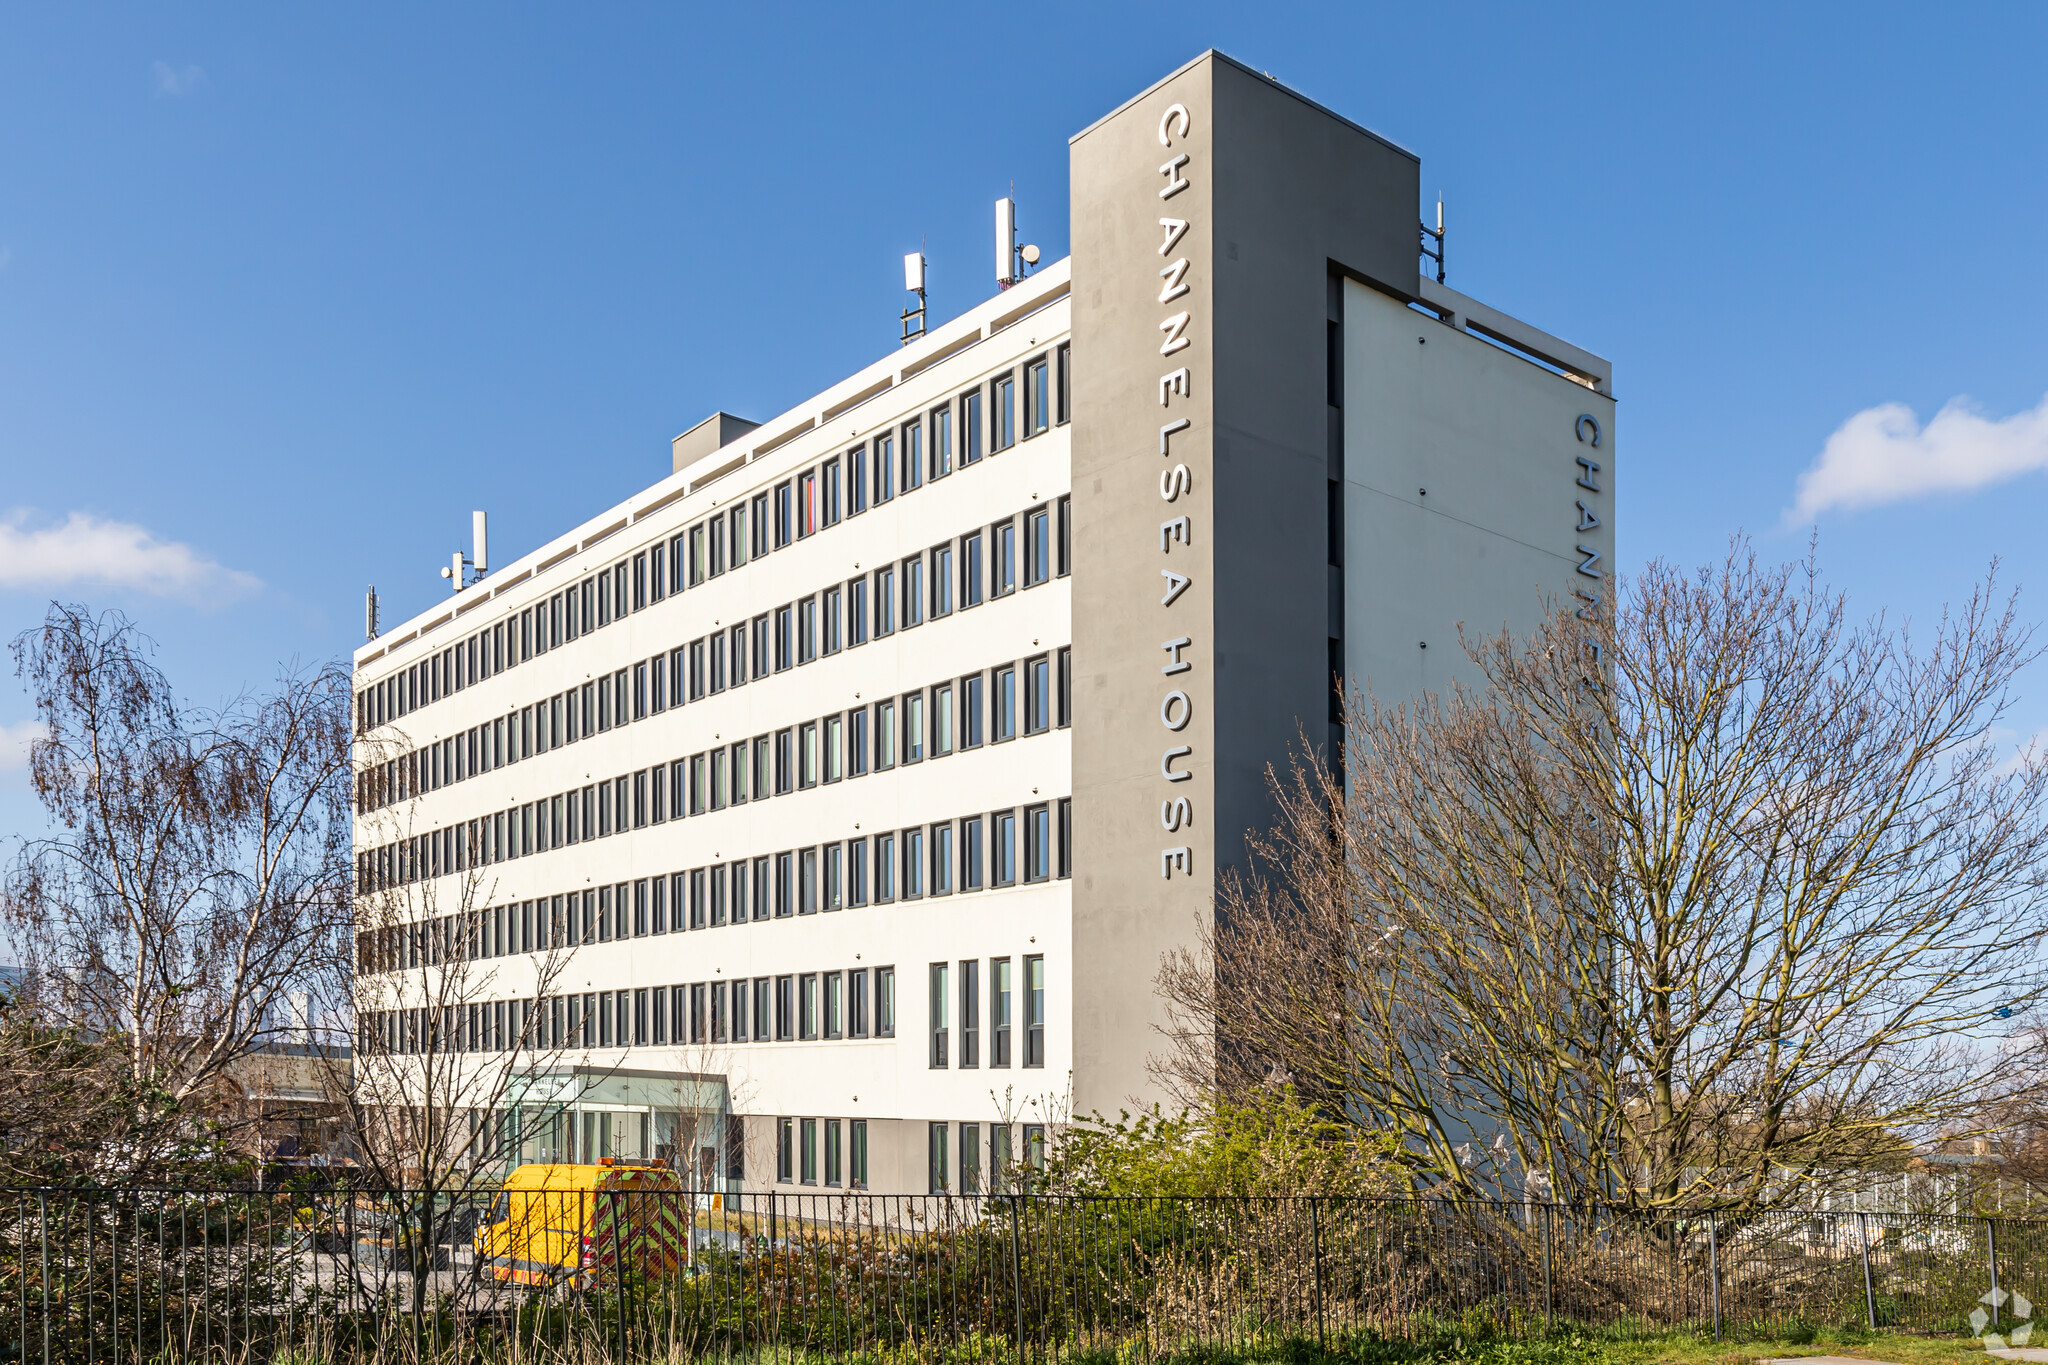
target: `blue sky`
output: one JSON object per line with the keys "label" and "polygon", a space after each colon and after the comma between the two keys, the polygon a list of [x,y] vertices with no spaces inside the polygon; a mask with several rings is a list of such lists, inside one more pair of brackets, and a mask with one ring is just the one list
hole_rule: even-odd
{"label": "blue sky", "polygon": [[[1451,285],[1613,358],[1620,404],[1620,558],[1703,561],[1744,529],[1773,557],[1795,556],[1816,524],[1824,567],[1863,607],[1928,620],[2000,555],[2033,620],[2048,618],[2048,483],[2048,252],[2048,84],[2038,77],[2048,9],[2024,7],[1222,5],[1166,6],[276,6],[0,7],[0,637],[34,624],[53,595],[132,612],[187,695],[215,703],[290,661],[341,655],[359,639],[362,588],[374,581],[396,620],[446,592],[436,572],[485,506],[500,563],[665,473],[668,438],[715,408],[767,417],[892,348],[902,256],[925,243],[937,318],[986,296],[990,202],[1014,184],[1026,239],[1065,253],[1066,136],[1207,46],[1219,47],[1421,154],[1425,192],[1448,199]],[[37,826],[19,758],[29,701],[0,680],[0,837]],[[2015,731],[2048,727],[2048,673],[2036,671]]]}

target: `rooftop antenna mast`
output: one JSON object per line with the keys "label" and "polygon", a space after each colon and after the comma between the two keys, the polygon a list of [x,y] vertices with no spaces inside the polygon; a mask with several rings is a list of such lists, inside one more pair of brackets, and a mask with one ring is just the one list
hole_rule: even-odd
{"label": "rooftop antenna mast", "polygon": [[375,640],[379,634],[379,605],[377,593],[374,585],[369,585],[365,596],[365,631],[367,640]]}
{"label": "rooftop antenna mast", "polygon": [[472,512],[473,558],[467,558],[458,550],[452,553],[451,563],[440,570],[440,576],[451,581],[451,591],[458,592],[482,580],[488,572],[487,547],[487,520],[485,511],[477,510]]}
{"label": "rooftop antenna mast", "polygon": [[915,295],[915,306],[904,310],[900,318],[902,330],[901,343],[906,345],[925,334],[926,296],[925,277],[926,263],[922,238],[920,250],[903,257],[906,290]]}
{"label": "rooftop antenna mast", "polygon": [[1440,193],[1437,203],[1436,225],[1433,230],[1425,223],[1421,225],[1420,251],[1423,258],[1435,260],[1436,265],[1436,282],[1442,285],[1445,281],[1444,244],[1445,240],[1444,211],[1443,198]]}
{"label": "rooftop antenna mast", "polygon": [[1029,268],[1038,265],[1041,250],[1034,244],[1017,245],[1016,204],[1013,197],[1005,197],[995,203],[995,256],[996,276],[999,290],[1006,290],[1026,277]]}

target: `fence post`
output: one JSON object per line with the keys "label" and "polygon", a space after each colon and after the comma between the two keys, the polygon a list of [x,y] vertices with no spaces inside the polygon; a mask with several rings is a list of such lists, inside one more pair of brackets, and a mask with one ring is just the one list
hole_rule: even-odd
{"label": "fence post", "polygon": [[1710,1284],[1714,1336],[1717,1341],[1721,1338],[1722,1326],[1721,1300],[1718,1270],[1717,1215],[1710,1214],[1708,1228]]}
{"label": "fence post", "polygon": [[1874,1290],[1870,1260],[1867,1214],[1859,1210],[1858,1217],[1861,1265],[1866,1303],[1867,1328],[1874,1332],[1877,1326],[1875,1315]]}
{"label": "fence post", "polygon": [[2000,1321],[1997,1249],[1994,1220],[1988,1216],[1985,1220],[1987,1244],[1987,1257],[1990,1279],[1990,1320],[1993,1327],[1998,1326]]}
{"label": "fence post", "polygon": [[[41,1296],[40,1309],[41,1331],[41,1352],[43,1365],[50,1365],[50,1256],[48,1240],[48,1205],[46,1193],[37,1192],[37,1212],[39,1231]],[[26,1359],[27,1341],[22,1341],[22,1356]]]}
{"label": "fence post", "polygon": [[1021,1255],[1019,1226],[1023,1204],[1021,1194],[1014,1193],[1010,1196],[1011,1212],[1010,1238],[1012,1257],[1013,1313],[1015,1326],[1017,1359],[1021,1363],[1025,1356],[1025,1340],[1024,1317],[1021,1294]]}
{"label": "fence post", "polygon": [[612,1268],[615,1280],[618,1330],[617,1365],[627,1365],[629,1352],[627,1336],[627,1301],[626,1270],[621,1223],[626,1192],[615,1187],[608,1191],[612,1214],[611,1219]]}
{"label": "fence post", "polygon": [[1541,1204],[1542,1216],[1541,1265],[1542,1269],[1544,1302],[1544,1316],[1546,1330],[1550,1327],[1554,1314],[1552,1272],[1552,1209],[1549,1203]]}
{"label": "fence post", "polygon": [[1319,1196],[1310,1196],[1310,1207],[1313,1255],[1312,1264],[1314,1311],[1315,1309],[1319,1348],[1324,1347],[1326,1331],[1322,1287],[1323,1271],[1319,1216]]}

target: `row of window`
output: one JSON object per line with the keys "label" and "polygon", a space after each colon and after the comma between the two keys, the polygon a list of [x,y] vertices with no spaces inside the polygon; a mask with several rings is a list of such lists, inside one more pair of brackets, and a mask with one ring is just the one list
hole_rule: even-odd
{"label": "row of window", "polygon": [[[929,1065],[932,1069],[978,1069],[982,1063],[983,1024],[982,962],[970,958],[955,964],[943,962],[930,964],[928,1021]],[[1025,956],[1021,984],[1013,980],[1011,959],[1004,957],[987,960],[987,1065],[1003,1069],[1012,1066],[1012,1021],[1020,1004],[1022,1010],[1021,1065],[1027,1068],[1044,1067],[1045,981],[1043,956]],[[952,986],[957,978],[957,999]]]}
{"label": "row of window", "polygon": [[358,935],[358,970],[369,973],[422,968],[525,952],[537,952],[962,893],[1071,877],[1071,802],[1063,799],[722,863],[690,870],[363,931]]}
{"label": "row of window", "polygon": [[[1013,1154],[1012,1129],[1009,1124],[949,1123],[941,1121],[928,1123],[928,1189],[931,1194],[957,1194],[969,1196],[1009,1193],[1013,1185],[1028,1187],[1045,1168],[1045,1128],[1043,1124],[1022,1124],[1023,1148],[1021,1164]],[[953,1164],[957,1126],[958,1176],[955,1180]]]}
{"label": "row of window", "polygon": [[[403,801],[718,693],[955,612],[955,581],[961,610],[982,604],[984,588],[995,597],[1018,591],[1018,528],[1023,526],[1022,570],[1025,589],[1043,583],[1051,572],[1068,573],[1066,498],[1053,507],[1039,506],[1008,522],[998,523],[731,626],[367,769],[357,777],[356,808],[359,814]],[[1043,728],[1046,691],[1027,695],[1026,732]],[[1014,723],[1014,702],[1003,713]]]}
{"label": "row of window", "polygon": [[524,998],[374,1012],[366,1039],[373,1049],[404,1055],[445,1052],[520,1052],[566,1048],[615,1048],[894,1038],[896,1030],[895,971],[891,966],[577,993],[531,1001]]}
{"label": "row of window", "polygon": [[[358,852],[358,887],[376,891],[728,808],[1017,739],[1042,733],[1071,725],[1071,651],[1065,650],[1003,665],[665,763]],[[456,760],[458,736],[407,756],[397,786],[418,779],[436,785]]]}
{"label": "row of window", "polygon": [[861,1189],[868,1187],[868,1136],[866,1120],[851,1120],[785,1117],[776,1119],[777,1181],[786,1184],[797,1183]]}
{"label": "row of window", "polygon": [[[1018,370],[1010,370],[852,450],[821,463],[580,581],[357,693],[357,733],[385,724],[684,590],[788,545],[953,471],[956,428],[960,466],[972,465],[1017,443]],[[1068,421],[1070,349],[1063,343],[1054,355],[1034,357],[1022,366],[1022,439]]]}

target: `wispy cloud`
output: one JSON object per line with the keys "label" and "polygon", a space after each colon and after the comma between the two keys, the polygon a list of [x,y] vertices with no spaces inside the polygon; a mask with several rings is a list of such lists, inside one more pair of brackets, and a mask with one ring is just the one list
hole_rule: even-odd
{"label": "wispy cloud", "polygon": [[32,526],[28,512],[17,510],[0,517],[0,590],[54,590],[80,585],[97,585],[134,590],[202,605],[217,605],[255,591],[263,585],[256,577],[224,566],[182,542],[160,540],[144,526],[104,519],[74,510],[61,524]]}
{"label": "wispy cloud", "polygon": [[0,772],[26,768],[32,743],[44,737],[47,732],[43,722],[32,720],[9,724],[0,722]]}
{"label": "wispy cloud", "polygon": [[190,93],[206,82],[206,75],[202,68],[191,63],[181,68],[174,68],[167,62],[160,60],[152,64],[156,92],[161,95],[180,96]]}
{"label": "wispy cloud", "polygon": [[2038,406],[2001,419],[1986,417],[1969,398],[1952,399],[1922,428],[1914,411],[1900,403],[1886,403],[1850,416],[1828,439],[1817,461],[1799,477],[1794,505],[1785,514],[1786,525],[1794,525],[1833,509],[1855,510],[1946,492],[1967,492],[2048,467],[2048,396]]}

